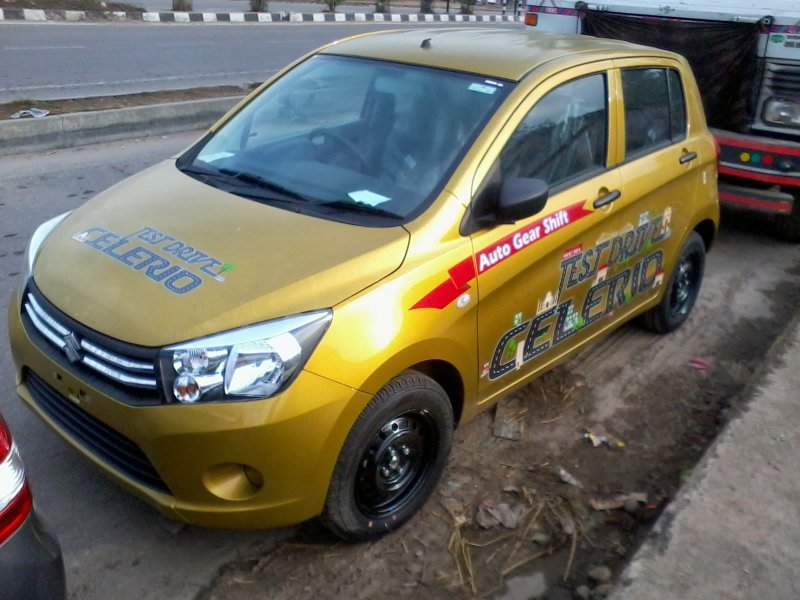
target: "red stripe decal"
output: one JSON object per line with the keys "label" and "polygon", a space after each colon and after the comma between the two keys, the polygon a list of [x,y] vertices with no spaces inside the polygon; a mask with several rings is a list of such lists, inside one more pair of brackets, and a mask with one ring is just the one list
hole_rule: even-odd
{"label": "red stripe decal", "polygon": [[456,299],[464,292],[471,288],[468,284],[475,276],[474,264],[471,255],[447,271],[450,277],[421,299],[416,304],[411,307],[411,310],[425,308],[443,309]]}
{"label": "red stripe decal", "polygon": [[583,209],[584,202],[579,202],[541,218],[517,230],[491,245],[478,252],[476,258],[479,274],[483,273],[534,243],[567,225],[571,224],[593,212]]}
{"label": "red stripe decal", "polygon": [[443,309],[455,300],[463,293],[470,288],[469,283],[476,277],[475,262],[477,262],[477,274],[484,273],[501,262],[566,226],[571,224],[592,213],[592,211],[584,209],[584,202],[579,202],[541,218],[515,231],[476,253],[474,262],[470,256],[448,270],[449,278],[440,284],[411,307],[411,310],[423,308]]}

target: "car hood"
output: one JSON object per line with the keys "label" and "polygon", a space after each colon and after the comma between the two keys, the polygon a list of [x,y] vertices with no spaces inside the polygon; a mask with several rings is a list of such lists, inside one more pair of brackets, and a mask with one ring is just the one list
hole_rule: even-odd
{"label": "car hood", "polygon": [[63,312],[86,326],[117,339],[146,346],[161,346],[279,317],[335,305],[384,277],[401,266],[410,239],[403,227],[380,228],[362,227],[295,213],[230,194],[197,181],[179,171],[171,160],[136,175],[102,193],[67,217],[47,238],[36,259],[33,277],[40,291]]}

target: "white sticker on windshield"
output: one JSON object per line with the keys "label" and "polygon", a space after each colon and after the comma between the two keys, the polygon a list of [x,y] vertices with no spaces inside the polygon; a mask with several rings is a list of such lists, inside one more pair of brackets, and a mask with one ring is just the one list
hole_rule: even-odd
{"label": "white sticker on windshield", "polygon": [[358,190],[360,191],[349,192],[349,197],[356,202],[368,205],[374,207],[392,199],[367,190]]}
{"label": "white sticker on windshield", "polygon": [[479,92],[485,94],[494,94],[497,90],[497,88],[492,86],[478,83],[471,83],[468,89],[471,91]]}
{"label": "white sticker on windshield", "polygon": [[234,156],[234,153],[225,151],[204,155],[202,154],[197,157],[200,160],[204,162],[211,163],[215,162],[215,161]]}

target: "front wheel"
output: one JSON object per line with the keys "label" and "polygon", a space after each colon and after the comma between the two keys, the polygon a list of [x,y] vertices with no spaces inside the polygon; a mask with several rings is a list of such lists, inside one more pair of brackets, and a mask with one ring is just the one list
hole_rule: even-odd
{"label": "front wheel", "polygon": [[451,444],[453,428],[453,411],[447,394],[433,379],[414,371],[405,371],[381,389],[360,414],[348,435],[335,466],[321,518],[323,524],[340,537],[354,541],[376,539],[400,527],[420,509],[436,486],[444,469]]}
{"label": "front wheel", "polygon": [[641,320],[646,327],[658,333],[668,333],[680,327],[687,319],[699,294],[701,284],[704,272],[705,256],[705,245],[700,235],[693,231],[689,235],[680,253],[660,303],[642,315]]}

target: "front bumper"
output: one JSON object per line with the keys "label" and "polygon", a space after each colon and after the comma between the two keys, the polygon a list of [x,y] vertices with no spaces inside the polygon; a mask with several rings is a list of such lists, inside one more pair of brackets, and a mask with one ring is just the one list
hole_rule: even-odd
{"label": "front bumper", "polygon": [[24,598],[30,600],[63,600],[66,596],[64,564],[59,544],[33,510],[18,530],[0,546],[0,595],[4,598]]}
{"label": "front bumper", "polygon": [[349,429],[371,396],[309,372],[302,372],[283,394],[261,401],[184,405],[133,406],[120,402],[80,378],[39,348],[25,330],[16,298],[9,305],[9,329],[12,353],[17,371],[17,392],[27,405],[64,439],[118,483],[171,517],[197,525],[232,528],[274,527],[298,523],[321,513],[332,470]]}
{"label": "front bumper", "polygon": [[720,146],[719,183],[720,198],[721,204],[736,208],[743,208],[771,213],[790,214],[800,189],[800,143],[760,136],[734,133],[720,130],[711,130]]}

